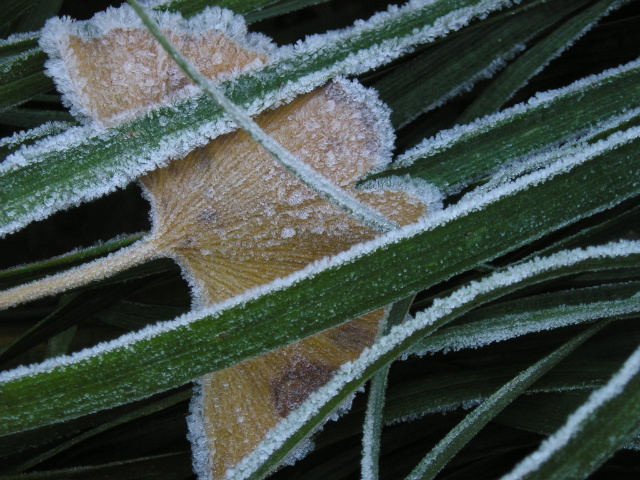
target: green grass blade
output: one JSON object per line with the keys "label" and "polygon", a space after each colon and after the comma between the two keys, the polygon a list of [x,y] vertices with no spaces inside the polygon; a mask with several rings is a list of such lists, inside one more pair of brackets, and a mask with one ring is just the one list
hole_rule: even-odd
{"label": "green grass blade", "polygon": [[35,95],[46,92],[54,88],[53,81],[43,73],[42,65],[47,56],[38,48],[30,48],[32,49],[3,58],[0,62],[0,112],[11,107],[22,103]]}
{"label": "green grass blade", "polygon": [[[587,401],[593,389],[577,389],[572,391],[558,392],[547,391],[521,397],[504,410],[495,420],[501,424],[537,433],[546,436],[550,436],[564,425],[568,417],[583,404]],[[640,431],[637,431],[631,441],[623,446],[625,450],[640,450]],[[621,361],[618,361],[598,387],[604,386],[614,374],[618,371]],[[536,412],[535,416],[531,416],[531,412]]]}
{"label": "green grass blade", "polygon": [[373,84],[392,111],[391,119],[394,126],[398,129],[407,124],[417,116],[442,104],[448,99],[471,89],[474,84],[481,79],[488,78],[505,65],[506,61],[521,51],[532,38],[582,5],[583,0],[563,0],[543,3],[532,8],[528,6],[515,10],[515,14],[499,22],[487,22],[476,28],[470,28],[468,33],[462,33],[427,51]]}
{"label": "green grass blade", "polygon": [[[567,171],[549,171],[546,178],[539,173],[525,179],[512,189],[486,193],[482,201],[463,202],[417,229],[405,228],[380,245],[361,246],[340,264],[334,264],[282,290],[277,290],[244,304],[231,306],[212,315],[193,313],[189,324],[179,323],[148,336],[144,332],[133,345],[115,343],[111,350],[77,361],[83,377],[78,377],[74,368],[61,366],[3,384],[0,397],[5,413],[0,429],[4,433],[67,418],[128,401],[176,386],[236,362],[320,331],[347,319],[393,302],[530,242],[553,230],[610,207],[640,191],[636,178],[640,173],[637,140],[626,143],[612,142],[610,151],[599,154]],[[62,393],[57,402],[50,402],[53,391]],[[82,403],[67,393],[74,391],[83,396]],[[299,325],[298,318],[315,319]],[[622,264],[633,265],[631,256]]]}
{"label": "green grass blade", "polygon": [[57,135],[73,125],[68,123],[52,122],[54,123],[47,123],[28,131],[16,133],[14,135],[0,139],[0,158],[3,159],[8,155],[25,145],[30,145],[39,140],[50,136]]}
{"label": "green grass blade", "polygon": [[136,286],[128,282],[114,284],[97,294],[90,290],[77,294],[39,322],[8,346],[0,352],[0,364],[22,353],[49,338],[77,324],[85,319],[90,315],[111,305],[115,302],[136,291]]}
{"label": "green grass blade", "polygon": [[[53,212],[96,197],[123,185],[168,159],[178,157],[232,128],[219,108],[204,96],[196,96],[171,106],[163,107],[144,116],[120,125],[105,132],[89,126],[72,128],[64,133],[21,151],[8,158],[0,168],[0,202],[4,207],[0,214],[0,235],[12,232],[32,221],[44,218]],[[323,37],[327,41],[318,43],[320,37],[314,37],[307,43],[293,48],[279,60],[261,69],[220,85],[225,96],[253,116],[277,102],[288,100],[317,86],[338,75],[357,74],[388,62],[449,29],[460,27],[460,17],[465,21],[502,6],[502,1],[486,4],[468,0],[454,3],[442,0],[421,8],[409,7],[376,16],[372,21]]]}
{"label": "green grass blade", "polygon": [[84,480],[89,479],[106,480],[116,478],[120,480],[154,480],[161,477],[170,480],[181,480],[190,476],[192,472],[188,460],[191,454],[187,451],[165,454],[114,462],[108,464],[49,470],[45,472],[34,472],[3,476],[1,480]]}
{"label": "green grass blade", "polygon": [[564,426],[541,444],[540,448],[517,465],[503,480],[528,479],[526,480],[579,479],[586,478],[606,460],[633,438],[640,425],[640,348],[638,348],[605,386],[594,392],[586,402],[568,418]]}
{"label": "green grass blade", "polygon": [[21,473],[33,468],[38,465],[69,450],[79,444],[105,432],[137,419],[153,414],[182,402],[189,400],[192,395],[191,389],[188,389],[139,408],[120,416],[113,420],[104,423],[70,439],[51,449],[32,458],[13,469],[10,473]]}
{"label": "green grass blade", "polygon": [[134,9],[149,31],[162,46],[172,59],[194,83],[200,87],[210,100],[219,106],[230,119],[275,160],[285,170],[303,184],[340,209],[376,231],[384,233],[397,228],[397,224],[362,203],[290,153],[280,143],[270,136],[248,115],[236,104],[230,101],[218,88],[181,54],[162,32],[159,27],[148,15],[143,7],[135,0],[126,0]]}
{"label": "green grass blade", "polygon": [[434,353],[445,349],[457,350],[467,348],[478,348],[496,342],[502,341],[532,333],[560,328],[571,325],[614,316],[624,318],[640,312],[640,308],[636,296],[640,290],[639,282],[630,282],[619,285],[602,286],[557,292],[552,294],[534,296],[500,304],[492,307],[476,311],[466,317],[464,323],[442,329],[415,345],[411,353],[421,354]]}
{"label": "green grass blade", "polygon": [[[510,290],[518,289],[508,278],[512,275],[516,278],[531,280],[547,268],[554,270],[560,266],[541,266],[547,263],[543,260],[541,265],[535,266],[536,262],[494,274],[487,280],[465,289],[464,287],[431,308],[376,342],[370,351],[365,351],[361,357],[335,376],[328,384],[322,387],[307,400],[302,406],[283,421],[272,431],[271,435],[234,469],[230,477],[236,480],[261,478],[274,468],[285,456],[320,424],[347,396],[355,391],[367,379],[390,360],[401,353],[421,336],[427,335],[471,308],[472,304],[478,305],[501,296]],[[576,259],[567,258],[567,263],[575,265]],[[552,265],[554,260],[548,259]]]}
{"label": "green grass blade", "polygon": [[0,11],[0,27],[6,28],[8,24],[14,22],[36,4],[39,0],[5,0]]}
{"label": "green grass blade", "polygon": [[[391,364],[387,364],[378,371],[372,378],[370,383],[368,400],[363,428],[363,451],[361,463],[362,478],[377,480],[379,472],[380,437],[382,432],[383,422],[383,412],[388,372]],[[381,329],[380,335],[387,335],[393,326],[401,324],[405,319],[415,296],[411,296],[396,303],[392,306],[386,319]]]}
{"label": "green grass blade", "polygon": [[[14,82],[0,87],[0,110],[21,104],[38,94],[51,90],[54,86],[50,79],[44,75],[44,63],[46,56],[37,44],[38,36],[36,32],[36,34],[9,40],[5,42],[0,41],[0,56],[23,53],[27,47],[31,49],[34,58],[30,60],[29,65],[32,71],[31,78],[27,81],[20,72],[25,68],[21,61],[10,65],[1,71],[3,77],[12,78],[22,78],[22,83]],[[153,9],[163,11],[168,10],[189,17],[201,12],[205,8],[209,6],[217,6],[229,8],[235,12],[244,15],[248,22],[253,22],[266,19],[279,14],[284,10],[291,10],[304,7],[308,2],[297,0],[278,2],[274,0],[254,0],[250,1],[238,0],[176,0],[160,4]],[[48,7],[52,7],[55,2],[50,1]],[[32,3],[36,0],[28,0]]]}
{"label": "green grass blade", "polygon": [[617,0],[601,0],[563,23],[543,39],[512,62],[473,102],[458,119],[458,123],[468,123],[475,119],[496,111],[533,77],[538,73],[553,59],[558,56],[591,28],[601,18],[620,6],[621,2]]}
{"label": "green grass blade", "polygon": [[117,250],[132,244],[142,238],[143,234],[136,234],[118,238],[87,248],[74,251],[64,255],[47,260],[0,271],[0,289],[6,289],[21,284],[36,280],[55,273],[62,270],[71,268],[82,263],[89,261]]}
{"label": "green grass blade", "polygon": [[442,439],[424,458],[406,478],[410,480],[421,480],[433,479],[451,459],[461,449],[486,425],[501,411],[521,394],[538,379],[565,358],[577,348],[607,325],[609,321],[601,321],[576,336],[566,343],[518,375],[503,386],[480,405]]}
{"label": "green grass blade", "polygon": [[0,113],[0,124],[8,125],[16,128],[27,129],[32,129],[48,122],[64,122],[70,125],[76,123],[74,118],[67,112],[54,110],[34,109],[15,108]]}
{"label": "green grass blade", "polygon": [[31,32],[36,31],[42,28],[47,20],[52,17],[57,15],[61,7],[64,0],[38,0],[34,6],[29,11],[22,15],[18,22],[15,25],[13,30],[17,32]]}
{"label": "green grass blade", "polygon": [[578,137],[585,140],[613,128],[617,128],[631,118],[637,118],[640,104],[640,62],[635,61],[619,69],[613,69],[600,75],[581,80],[568,87],[539,95],[537,100],[530,100],[526,106],[520,105],[464,126],[441,132],[437,138],[426,141],[400,157],[390,169],[368,177],[375,178],[393,175],[410,175],[423,178],[448,192],[457,192],[472,182],[485,177],[505,163],[534,153],[549,146],[563,142],[574,143]]}

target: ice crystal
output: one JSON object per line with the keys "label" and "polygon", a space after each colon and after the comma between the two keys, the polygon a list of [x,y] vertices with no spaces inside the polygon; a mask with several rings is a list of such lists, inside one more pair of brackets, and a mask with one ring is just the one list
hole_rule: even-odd
{"label": "ice crystal", "polygon": [[[155,256],[174,257],[192,286],[195,306],[212,305],[297,271],[319,259],[347,250],[351,246],[374,238],[378,234],[318,195],[288,172],[240,130],[214,139],[178,160],[139,179],[152,206],[152,232],[142,241],[105,260],[75,270],[76,284],[111,274],[127,263],[136,263]],[[254,449],[273,427],[297,409],[311,393],[325,384],[344,363],[354,359],[374,341],[383,309],[293,344],[204,377],[192,413],[190,437],[194,445],[194,464],[200,476],[219,478]],[[364,204],[401,225],[412,223],[439,204],[439,196],[422,183],[403,180],[356,190],[355,183],[364,174],[389,162],[393,135],[387,111],[375,94],[354,82],[337,79],[274,110],[263,113],[256,120],[259,126],[301,161]],[[87,23],[61,19],[51,21],[41,43],[52,59],[47,65],[75,115],[100,128],[109,127],[143,111],[173,101],[189,91],[190,81],[172,64],[127,7],[110,10]],[[220,9],[209,9],[188,22],[173,14],[154,15],[166,34],[207,77],[218,81],[269,61],[271,48],[264,38],[248,34],[240,18]],[[64,275],[58,278],[58,291],[74,283]]]}

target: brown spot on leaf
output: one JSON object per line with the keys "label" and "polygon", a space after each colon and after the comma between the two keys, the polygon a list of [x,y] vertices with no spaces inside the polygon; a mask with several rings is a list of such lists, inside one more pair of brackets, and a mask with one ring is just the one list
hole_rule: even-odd
{"label": "brown spot on leaf", "polygon": [[302,404],[309,396],[312,393],[329,381],[336,369],[328,365],[320,363],[313,363],[304,358],[297,358],[291,366],[279,376],[272,379],[270,383],[274,408],[277,414],[284,418],[292,411]]}

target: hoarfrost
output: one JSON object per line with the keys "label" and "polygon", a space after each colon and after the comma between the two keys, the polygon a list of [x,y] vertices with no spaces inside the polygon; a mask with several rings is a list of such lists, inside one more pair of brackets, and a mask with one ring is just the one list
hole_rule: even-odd
{"label": "hoarfrost", "polygon": [[399,129],[415,120],[418,116],[444,105],[448,100],[457,96],[463,93],[471,91],[479,81],[493,77],[497,72],[505,68],[508,62],[513,59],[517,55],[526,49],[526,44],[515,44],[510,51],[504,52],[491,61],[485,68],[480,70],[470,77],[467,81],[455,86],[436,101],[426,106],[422,109],[416,112],[411,116],[406,118],[403,122],[398,125]]}
{"label": "hoarfrost", "polygon": [[196,381],[192,398],[189,407],[189,414],[187,417],[187,423],[188,431],[187,438],[191,444],[192,456],[192,464],[194,472],[200,480],[212,480],[211,457],[216,453],[211,450],[206,438],[206,429],[204,423],[204,415],[202,399],[202,386],[200,381]]}
{"label": "hoarfrost", "polygon": [[640,371],[640,347],[626,361],[621,369],[614,375],[606,385],[592,393],[587,401],[568,417],[566,423],[552,435],[543,441],[538,449],[523,460],[509,473],[503,476],[500,480],[518,480],[528,474],[536,471],[557,452],[570,442],[572,437],[583,428],[584,423],[605,404],[623,392],[627,385]]}
{"label": "hoarfrost", "polygon": [[[46,136],[57,135],[72,125],[70,123],[61,121],[51,121],[29,130],[17,132],[7,137],[0,139],[0,147],[12,149],[19,147],[26,142],[36,140]],[[0,173],[2,169],[5,162],[1,162],[0,165]]]}
{"label": "hoarfrost", "polygon": [[569,313],[566,307],[558,307],[549,313],[549,318],[544,322],[540,322],[538,318],[528,319],[529,315],[519,314],[511,314],[499,318],[500,322],[496,325],[483,326],[482,331],[471,325],[467,328],[461,327],[455,329],[456,335],[448,335],[445,329],[441,331],[442,335],[435,334],[425,347],[413,349],[409,354],[421,355],[432,354],[440,351],[444,353],[470,348],[479,348],[497,342],[505,341],[531,333],[544,331],[596,320],[602,318],[624,315],[640,311],[640,304],[634,303],[613,301],[611,302],[600,302],[595,306],[590,304],[574,306]]}
{"label": "hoarfrost", "polygon": [[[495,126],[508,122],[512,119],[523,115],[530,110],[551,105],[557,99],[575,93],[592,88],[617,76],[640,68],[640,58],[624,65],[607,70],[601,73],[585,77],[566,87],[537,94],[526,102],[514,106],[497,113],[483,117],[465,125],[459,125],[447,130],[439,132],[436,136],[423,141],[415,147],[400,155],[394,165],[398,167],[410,165],[418,159],[427,157],[444,150],[467,137],[488,131]],[[604,130],[604,126],[600,127]]]}
{"label": "hoarfrost", "polygon": [[[29,213],[16,213],[15,218],[0,234],[10,233],[35,220],[42,219],[54,212],[103,195],[125,185],[138,176],[207,143],[211,138],[230,131],[234,127],[227,119],[195,125],[191,130],[163,136],[159,144],[131,155],[125,153],[121,155],[116,172],[102,172],[94,178],[86,178],[82,187],[74,186],[73,190],[61,190],[39,208],[35,208]],[[486,1],[448,13],[434,23],[415,30],[406,36],[384,41],[365,50],[350,54],[343,60],[323,70],[312,73],[296,81],[288,81],[276,92],[272,92],[244,107],[249,115],[255,115],[266,108],[279,105],[326,82],[329,78],[342,74],[357,74],[389,62],[410,51],[418,44],[427,42],[465,25],[473,18],[485,17],[489,12],[514,3],[506,0]],[[360,21],[346,29],[309,37],[303,42],[268,53],[285,65],[305,56],[310,57],[324,49],[339,48],[348,39],[356,38],[382,26],[387,22],[408,20],[420,14],[422,9],[434,2],[421,0],[411,2],[400,8],[390,7],[388,11],[377,14],[367,21]],[[104,32],[126,25],[139,25],[139,20],[133,16],[129,6],[112,9],[87,22],[72,22],[68,19],[52,19],[41,40],[44,50],[54,52],[58,41],[68,33],[73,32],[84,38],[94,38]],[[194,30],[203,27],[196,22],[208,25],[221,19],[230,23],[225,27],[232,35],[244,29],[228,12],[208,10],[196,18]],[[39,160],[40,156],[49,153],[46,142],[38,142],[9,161],[9,165],[18,166]],[[50,70],[58,79],[69,103],[77,104],[68,73],[57,59],[50,62]],[[96,133],[90,130],[76,130],[74,134],[58,136],[54,141],[62,145],[70,139],[72,144],[82,137],[95,137]],[[158,19],[189,31],[191,23],[182,21],[178,16],[166,13],[156,13]],[[172,106],[184,112],[203,99],[199,93]],[[270,49],[264,40],[252,36],[248,41],[252,47]],[[77,114],[87,115],[80,106],[76,105]],[[108,141],[111,134],[105,133],[99,140]]]}
{"label": "hoarfrost", "polygon": [[[285,288],[300,281],[304,278],[313,276],[324,269],[343,264],[384,246],[425,231],[429,231],[454,219],[462,217],[504,197],[510,195],[553,177],[560,172],[569,170],[573,166],[589,159],[587,155],[582,155],[555,164],[540,171],[520,178],[516,181],[491,190],[482,195],[470,196],[449,208],[438,211],[418,222],[385,234],[377,239],[362,243],[332,257],[318,260],[299,271],[265,285],[250,289],[243,294],[224,301],[212,307],[198,309],[173,321],[146,328],[136,333],[127,334],[113,341],[77,353],[71,356],[64,356],[35,365],[0,373],[0,384],[22,376],[29,376],[74,364],[94,356],[99,356],[102,352],[123,347],[132,342],[153,337],[167,331],[176,329],[209,315],[215,316],[221,311],[236,305],[241,305],[260,295]],[[625,132],[619,132],[591,147],[598,153],[606,145],[613,149],[617,144],[615,140],[626,141],[630,132],[639,129],[635,128]],[[632,242],[627,247],[626,254],[633,253]]]}
{"label": "hoarfrost", "polygon": [[21,32],[17,33],[10,34],[6,39],[0,39],[0,47],[28,40],[36,40],[38,37],[38,32]]}
{"label": "hoarfrost", "polygon": [[[170,84],[181,85],[184,74],[158,47],[154,39],[140,43],[135,61],[127,61],[125,43],[133,30],[147,31],[144,25],[131,6],[125,4],[118,8],[109,8],[86,21],[74,21],[67,17],[49,19],[41,31],[40,46],[50,57],[45,63],[46,73],[54,79],[63,96],[63,102],[77,118],[90,122],[102,117],[97,123],[111,125],[164,104],[170,104],[186,96],[193,95],[200,91],[189,85],[171,92],[163,82],[168,79]],[[85,42],[103,37],[108,34],[116,37],[111,40],[120,43],[124,51],[121,55],[111,48],[102,54],[113,55],[114,67],[123,71],[114,70],[103,83],[116,89],[121,83],[123,87],[135,77],[147,93],[157,88],[165,92],[161,103],[145,106],[136,106],[126,111],[121,97],[114,97],[113,101],[117,103],[118,114],[108,119],[96,113],[84,90],[89,78],[83,70],[73,46],[77,40]],[[242,48],[269,56],[276,47],[264,35],[248,32],[243,18],[229,10],[211,6],[187,20],[177,13],[154,11],[149,13],[162,29],[177,37],[206,39],[221,32]],[[222,76],[218,80],[231,77],[256,67],[256,62]],[[210,53],[206,56],[214,64],[222,59]],[[205,50],[201,48],[195,55],[203,56]],[[112,100],[110,96],[104,96],[102,103]],[[215,42],[215,36],[208,41]]]}
{"label": "hoarfrost", "polygon": [[557,49],[554,53],[548,56],[545,62],[539,65],[529,76],[529,78],[522,83],[515,89],[510,94],[504,101],[505,103],[512,98],[516,93],[519,90],[527,84],[529,80],[534,77],[543,70],[555,59],[561,56],[564,52],[570,48],[596,25],[601,19],[619,8],[627,2],[622,0],[608,5],[607,8],[600,12],[595,19],[591,22],[582,26],[582,29],[578,32],[568,41],[564,41],[561,47]]}
{"label": "hoarfrost", "polygon": [[[632,242],[623,241],[600,246],[561,252],[542,259],[536,259],[521,265],[514,266],[503,272],[498,272],[483,280],[469,284],[443,299],[436,300],[431,308],[416,315],[414,320],[393,328],[389,334],[379,339],[371,348],[364,351],[358,360],[344,365],[328,383],[310,396],[300,407],[283,420],[256,450],[249,455],[234,468],[228,472],[228,477],[238,480],[246,478],[258,468],[268,457],[276,452],[291,435],[317,414],[327,402],[350,384],[362,376],[368,366],[397,345],[420,332],[420,330],[459,307],[497,288],[520,282],[529,277],[551,270],[575,264],[592,258],[617,257],[640,253],[640,242]],[[635,361],[640,365],[640,350]]]}

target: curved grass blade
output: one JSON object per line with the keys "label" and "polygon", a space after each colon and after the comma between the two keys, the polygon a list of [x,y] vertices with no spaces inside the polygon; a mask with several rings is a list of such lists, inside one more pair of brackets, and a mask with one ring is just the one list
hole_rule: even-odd
{"label": "curved grass blade", "polygon": [[420,114],[442,105],[446,100],[471,89],[475,83],[485,78],[489,78],[504,66],[509,59],[521,52],[532,38],[585,3],[581,0],[562,0],[533,6],[527,5],[514,10],[514,14],[499,22],[485,22],[462,33],[432,49],[426,51],[373,84],[392,111],[391,119],[394,127],[401,128],[409,123]]}
{"label": "curved grass blade", "polygon": [[45,124],[28,131],[16,133],[11,136],[0,139],[0,156],[3,160],[9,154],[15,151],[25,145],[30,145],[39,140],[52,135],[56,135],[62,132],[71,126],[73,124],[56,122]]}
{"label": "curved grass blade", "polygon": [[568,418],[564,426],[543,442],[538,449],[523,460],[508,474],[502,480],[528,479],[526,480],[579,479],[586,478],[619,449],[633,439],[640,426],[640,347],[627,360],[622,367],[605,386],[593,392],[588,400]]}
{"label": "curved grass blade", "polygon": [[100,311],[137,290],[135,285],[131,285],[131,281],[126,283],[118,283],[111,285],[97,293],[90,290],[75,295],[49,315],[40,321],[7,347],[0,352],[0,364],[9,360],[48,339],[81,322],[94,313]]}
{"label": "curved grass blade", "polygon": [[464,323],[442,329],[415,345],[411,353],[421,355],[446,350],[456,351],[466,348],[477,348],[494,343],[526,335],[530,333],[550,330],[609,317],[626,318],[640,312],[640,305],[637,301],[637,295],[640,291],[640,282],[630,282],[619,285],[602,285],[592,288],[586,288],[524,298],[476,311],[466,317]]}
{"label": "curved grass blade", "polygon": [[[504,410],[495,420],[501,424],[516,428],[533,432],[546,436],[550,436],[564,425],[568,417],[583,404],[587,401],[593,389],[577,389],[572,391],[558,392],[547,391],[521,397]],[[640,431],[637,431],[632,440],[622,447],[627,450],[640,450]],[[602,387],[618,370],[621,362],[620,361],[612,368],[597,387]],[[538,413],[532,418],[531,411]]]}
{"label": "curved grass blade", "polygon": [[458,119],[458,123],[468,123],[475,119],[496,111],[533,77],[538,73],[552,60],[561,54],[595,25],[600,19],[621,6],[623,2],[616,0],[601,0],[579,13],[560,25],[551,33],[512,62],[474,101],[463,113]]}
{"label": "curved grass blade", "polygon": [[8,25],[16,21],[21,16],[38,3],[38,0],[7,0],[3,3],[3,7],[0,13],[0,26],[5,30]]}
{"label": "curved grass blade", "polygon": [[142,238],[143,234],[136,234],[114,239],[107,242],[52,258],[47,260],[0,271],[0,288],[4,289],[41,278],[64,269],[68,269],[85,262],[107,254],[132,244]]}
{"label": "curved grass blade", "polygon": [[0,112],[11,107],[22,103],[35,95],[46,92],[53,89],[54,85],[52,80],[44,74],[42,65],[47,57],[42,50],[38,48],[31,48],[29,50],[6,57],[0,60]]}
{"label": "curved grass blade", "polygon": [[[53,212],[102,195],[118,186],[123,186],[141,174],[172,158],[176,158],[207,142],[210,138],[231,130],[231,125],[219,108],[204,96],[198,95],[172,105],[160,108],[148,114],[105,131],[88,126],[71,128],[62,134],[15,153],[0,166],[0,202],[4,207],[0,212],[0,235],[10,233],[35,220],[44,218]],[[484,15],[507,4],[507,0],[451,2],[440,0],[431,4],[412,3],[404,7],[377,15],[368,21],[340,31],[316,37],[283,51],[279,60],[257,71],[242,75],[234,81],[223,82],[220,87],[226,97],[251,115],[313,89],[335,76],[361,73],[401,56],[415,47],[462,25],[476,16]]]}
{"label": "curved grass blade", "polygon": [[509,404],[520,395],[539,378],[546,373],[577,348],[607,325],[609,321],[601,321],[584,331],[512,379],[479,405],[443,438],[424,458],[406,478],[408,480],[425,480],[434,478],[439,472],[451,459],[461,449],[488,423]]}
{"label": "curved grass blade", "polygon": [[344,399],[356,390],[376,371],[405,350],[420,337],[431,333],[444,324],[449,322],[474,306],[499,297],[509,292],[515,291],[525,281],[541,280],[538,276],[544,271],[546,275],[570,264],[576,266],[579,260],[572,258],[576,251],[540,260],[541,264],[535,261],[497,273],[477,284],[464,287],[411,320],[393,330],[389,335],[378,340],[371,349],[365,351],[359,359],[342,368],[330,382],[315,393],[285,420],[275,427],[270,436],[236,467],[228,475],[235,480],[254,479],[261,478],[275,468],[295,446],[302,441],[337,408]]}
{"label": "curved grass blade", "polygon": [[68,113],[54,110],[36,109],[30,109],[16,108],[0,113],[0,123],[6,125],[18,128],[34,128],[48,122],[65,122],[71,125],[76,123],[74,118]]}
{"label": "curved grass blade", "polygon": [[115,462],[101,465],[69,468],[39,472],[24,473],[1,477],[4,480],[84,480],[88,478],[99,480],[106,480],[116,478],[123,480],[155,480],[159,478],[170,480],[179,480],[189,477],[192,473],[189,461],[190,452],[184,451],[182,452],[165,454]]}
{"label": "curved grass blade", "polygon": [[[546,233],[617,204],[640,191],[636,178],[640,174],[637,141],[615,141],[576,160],[578,164],[570,168],[566,157],[558,166],[524,177],[510,187],[485,193],[482,197],[461,202],[421,225],[410,226],[353,249],[350,253],[311,267],[287,279],[232,300],[208,312],[195,312],[189,316],[114,342],[107,349],[76,356],[72,364],[56,363],[6,375],[0,387],[0,400],[4,406],[0,434],[61,420],[143,397],[187,382],[197,377],[304,337],[393,302],[530,242]],[[634,257],[630,256],[619,262],[634,266]],[[70,391],[82,396],[80,404]],[[56,402],[50,402],[51,395],[57,396]]]}
{"label": "curved grass blade", "polygon": [[39,465],[44,462],[65,452],[83,442],[103,433],[137,419],[156,413],[165,409],[186,401],[192,397],[192,391],[188,389],[139,408],[120,416],[113,420],[104,423],[70,439],[43,453],[31,458],[25,462],[11,470],[9,473],[22,473]]}
{"label": "curved grass blade", "polygon": [[565,143],[570,146],[579,140],[586,141],[612,129],[623,128],[624,123],[640,115],[640,61],[634,61],[622,67],[580,80],[565,88],[540,94],[525,105],[521,104],[470,124],[439,133],[436,138],[427,140],[413,149],[400,156],[390,169],[368,176],[367,179],[408,175],[423,178],[448,193],[455,193],[471,183],[487,176],[503,165],[519,158],[526,158],[550,146]]}
{"label": "curved grass blade", "polygon": [[[370,382],[369,393],[363,428],[363,450],[361,462],[361,475],[363,479],[377,480],[379,473],[380,440],[383,424],[383,412],[388,372],[391,364],[387,364],[374,374]],[[379,336],[388,334],[391,328],[402,323],[405,319],[415,296],[411,296],[405,299],[395,303],[391,308],[385,322],[381,328]]]}

